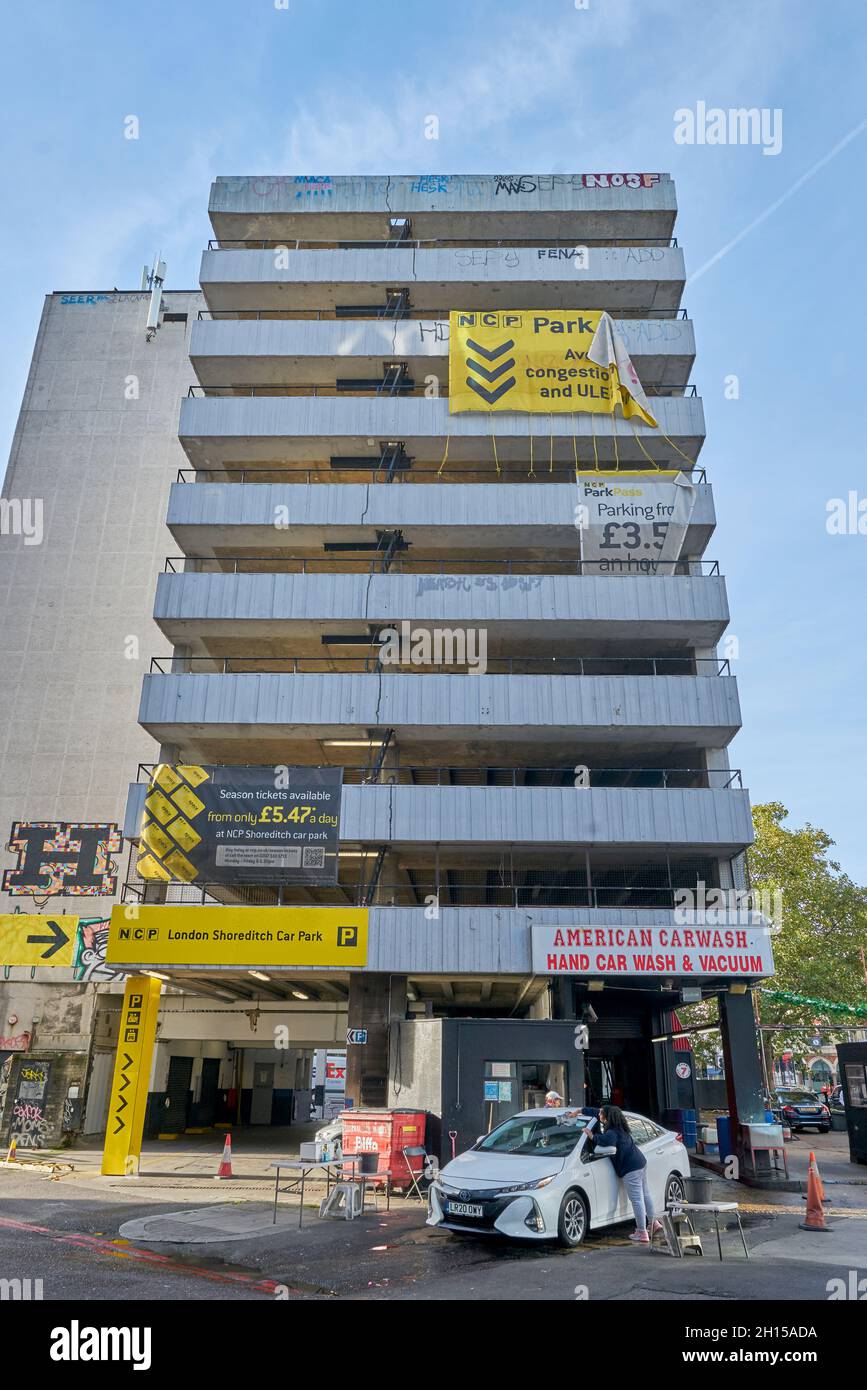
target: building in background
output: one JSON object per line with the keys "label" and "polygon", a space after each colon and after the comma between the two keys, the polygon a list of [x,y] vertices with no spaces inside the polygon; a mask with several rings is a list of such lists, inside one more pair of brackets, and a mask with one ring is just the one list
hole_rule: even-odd
{"label": "building in background", "polygon": [[[108,917],[118,892],[105,890],[113,874],[94,882],[94,861],[111,830],[102,831],[77,862],[75,831],[67,853],[52,852],[65,874],[38,873],[39,826],[121,825],[130,768],[155,756],[154,740],[137,722],[142,677],[150,657],[171,650],[152,618],[153,576],[172,542],[164,522],[169,487],[187,460],[177,438],[178,403],[195,379],[189,360],[189,332],[204,301],[197,291],[164,291],[155,334],[147,334],[151,292],[56,292],[45,301],[2,492],[0,540],[0,604],[3,614],[0,672],[0,864],[16,891],[0,892],[0,913],[58,913],[80,917],[74,964],[58,968],[9,967],[9,950],[18,928],[0,929],[0,1065],[24,1054],[49,1066],[46,1105],[32,1137],[58,1139],[68,1089],[82,1102],[89,1074],[94,1077],[88,1114],[75,1112],[75,1128],[103,1128],[116,1031],[110,984],[98,991],[92,982],[118,976],[103,964]],[[16,874],[26,844],[32,845],[27,872]],[[119,884],[125,875],[121,853],[111,854]],[[22,850],[7,850],[15,825]]]}

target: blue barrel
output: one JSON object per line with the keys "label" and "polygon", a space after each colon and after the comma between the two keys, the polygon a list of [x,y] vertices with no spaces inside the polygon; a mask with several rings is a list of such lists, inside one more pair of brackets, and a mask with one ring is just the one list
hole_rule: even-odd
{"label": "blue barrel", "polygon": [[724,1162],[729,1155],[733,1152],[731,1141],[731,1125],[730,1116],[718,1116],[716,1122],[718,1139],[719,1153],[720,1160]]}

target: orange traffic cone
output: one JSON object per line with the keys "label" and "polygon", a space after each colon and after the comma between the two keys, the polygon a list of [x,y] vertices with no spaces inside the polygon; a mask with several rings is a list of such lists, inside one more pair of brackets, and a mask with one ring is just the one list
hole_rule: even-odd
{"label": "orange traffic cone", "polygon": [[802,1229],[813,1231],[828,1231],[833,1229],[827,1225],[822,1204],[823,1198],[823,1190],[815,1159],[815,1154],[811,1151],[809,1161],[807,1200],[807,1210],[805,1220],[799,1224]]}
{"label": "orange traffic cone", "polygon": [[222,1155],[217,1174],[215,1176],[215,1180],[233,1177],[232,1168],[231,1141],[231,1136],[227,1133],[225,1139]]}
{"label": "orange traffic cone", "polygon": [[815,1157],[815,1153],[811,1150],[810,1157],[810,1162],[812,1163],[815,1173],[819,1197],[820,1202],[824,1204],[826,1200],[824,1187],[817,1161]]}
{"label": "orange traffic cone", "polygon": [[5,1161],[7,1165],[16,1161],[16,1157],[17,1141],[17,1137],[13,1135],[8,1149],[7,1156]]}

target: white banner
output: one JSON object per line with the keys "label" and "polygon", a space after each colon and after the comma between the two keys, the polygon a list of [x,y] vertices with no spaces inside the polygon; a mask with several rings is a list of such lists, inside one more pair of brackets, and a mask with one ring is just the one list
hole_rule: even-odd
{"label": "white banner", "polygon": [[581,975],[613,977],[647,976],[673,978],[764,978],[774,974],[770,935],[766,927],[717,927],[699,924],[672,927],[532,925],[532,973],[540,975]]}
{"label": "white banner", "polygon": [[684,473],[580,473],[576,474],[577,496],[575,519],[579,537],[581,560],[591,562],[588,573],[635,573],[670,574],[681,557],[686,533],[695,506],[696,488]]}

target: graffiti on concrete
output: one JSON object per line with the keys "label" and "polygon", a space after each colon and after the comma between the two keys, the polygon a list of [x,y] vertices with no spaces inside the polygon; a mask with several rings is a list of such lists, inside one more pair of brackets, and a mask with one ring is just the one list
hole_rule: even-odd
{"label": "graffiti on concrete", "polygon": [[110,924],[110,918],[97,918],[80,921],[74,966],[75,979],[88,982],[112,980],[123,978],[123,972],[111,965],[107,965],[105,960]]}
{"label": "graffiti on concrete", "polygon": [[41,1103],[32,1102],[16,1102],[13,1108],[13,1118],[12,1133],[16,1140],[18,1148],[40,1148],[45,1146],[47,1141],[47,1124]]}
{"label": "graffiti on concrete", "polygon": [[48,1127],[46,1117],[46,1096],[50,1071],[50,1063],[28,1062],[19,1071],[17,1092],[13,1107],[11,1133],[20,1148],[39,1148],[47,1145]]}

